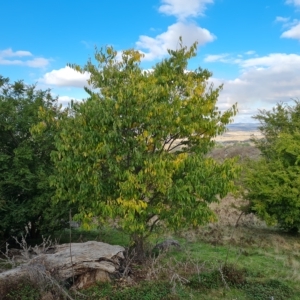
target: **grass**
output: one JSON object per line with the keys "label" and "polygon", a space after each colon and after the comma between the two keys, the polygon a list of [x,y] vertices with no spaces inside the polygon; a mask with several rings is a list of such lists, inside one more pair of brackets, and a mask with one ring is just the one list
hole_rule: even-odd
{"label": "grass", "polygon": [[[147,271],[149,275],[149,264],[132,266],[132,278],[135,284],[128,284],[118,280],[110,284],[100,284],[84,291],[85,299],[187,299],[243,299],[247,300],[274,299],[289,299],[293,300],[300,299],[300,290],[299,285],[300,275],[300,244],[297,236],[291,236],[273,229],[261,228],[222,226],[217,224],[205,226],[198,230],[179,232],[174,236],[167,235],[161,236],[160,241],[172,237],[178,240],[181,245],[181,250],[174,249],[165,254],[161,254],[157,260],[155,276],[146,277]],[[72,236],[84,240],[95,240],[128,246],[129,239],[121,230],[104,227],[97,231],[73,230]],[[66,229],[61,238],[67,242],[69,233]],[[145,274],[137,279],[136,274]]]}
{"label": "grass", "polygon": [[216,146],[212,150],[209,155],[215,159],[221,161],[225,159],[226,158],[230,158],[234,157],[239,156],[242,161],[248,158],[256,160],[256,159],[260,157],[260,152],[257,148],[250,144],[246,142],[239,142],[237,143],[225,144],[227,143],[220,144],[216,144]]}
{"label": "grass", "polygon": [[131,287],[123,288],[109,284],[101,283],[85,292],[85,296],[89,299],[104,299],[127,300],[139,300],[143,299],[147,300],[168,299],[180,299],[180,297],[186,294],[183,290],[178,289],[179,294],[173,294],[171,284],[166,282],[144,282],[139,285]]}
{"label": "grass", "polygon": [[[248,300],[273,299],[280,300],[289,299],[294,300],[299,299],[300,294],[299,289],[295,284],[294,288],[291,284],[280,279],[268,279],[263,273],[253,272],[247,269],[239,269],[235,266],[232,266],[227,269],[222,269],[223,274],[216,268],[210,267],[198,274],[194,274],[187,277],[188,282],[184,284],[176,283],[175,285],[165,279],[148,281],[144,281],[134,286],[123,287],[115,283],[113,284],[98,285],[83,292],[90,299],[168,299],[209,299],[213,300],[222,299],[243,299]],[[222,278],[222,275],[225,279],[225,282]]]}
{"label": "grass", "polygon": [[[289,299],[293,300],[300,299],[300,289],[299,285],[300,275],[300,244],[299,237],[287,234],[274,228],[268,228],[261,224],[257,226],[249,223],[246,217],[242,219],[239,227],[233,226],[237,217],[232,206],[232,198],[228,198],[218,209],[218,213],[221,218],[218,224],[210,224],[201,228],[179,232],[175,235],[160,235],[158,240],[151,240],[152,244],[172,237],[181,243],[181,250],[174,248],[168,252],[160,254],[157,258],[149,258],[148,262],[142,265],[136,264],[132,265],[131,281],[116,280],[111,283],[100,284],[81,292],[86,295],[82,299],[96,300],[101,299],[199,299],[217,300],[222,299],[256,300],[265,299]],[[87,231],[80,229],[73,229],[71,233],[72,242],[81,242],[92,240],[125,246],[129,246],[129,237],[120,230],[109,227],[102,227],[97,230]],[[9,294],[7,299],[18,299],[22,300],[39,299],[38,292],[26,284],[15,289]],[[70,231],[66,229],[53,235],[62,243],[68,243],[70,238]],[[81,300],[80,296],[76,295],[76,299]],[[228,215],[227,208],[231,208]]]}
{"label": "grass", "polygon": [[8,293],[1,299],[4,300],[37,300],[41,299],[41,295],[39,291],[35,285],[30,282],[26,280],[22,280],[10,288]]}
{"label": "grass", "polygon": [[[98,241],[114,245],[121,245],[125,247],[129,245],[129,236],[119,229],[107,226],[101,226],[100,228],[91,230],[86,230],[81,228],[71,229],[71,239],[73,243],[79,242],[94,241]],[[57,240],[59,244],[68,243],[70,242],[70,229],[64,229],[54,233],[52,237],[53,240]]]}
{"label": "grass", "polygon": [[[181,251],[175,248],[166,253],[160,254],[158,258],[149,258],[149,262],[143,265],[132,265],[131,282],[116,280],[111,283],[99,284],[82,292],[86,295],[82,299],[98,300],[99,299],[206,299],[210,300],[227,299],[251,300],[270,299],[289,299],[293,300],[300,299],[300,289],[299,285],[300,275],[300,244],[299,237],[287,234],[274,228],[267,228],[263,223],[251,222],[245,217],[241,217],[240,227],[235,227],[237,215],[232,207],[233,197],[228,197],[222,204],[217,207],[220,218],[219,223],[209,225],[196,229],[179,232],[175,235],[160,235],[157,240],[153,239],[152,244],[172,237],[181,243]],[[81,242],[92,240],[125,246],[129,246],[129,237],[121,230],[107,226],[95,230],[87,231],[80,229],[72,229],[71,236],[73,242]],[[66,229],[55,233],[54,237],[58,239],[60,243],[68,243],[70,238],[70,231]],[[21,300],[28,300],[26,293],[22,292]],[[79,295],[75,298],[81,299]]]}
{"label": "grass", "polygon": [[[297,236],[291,236],[273,229],[249,228],[245,227],[235,228],[231,226],[220,226],[216,224],[205,226],[198,230],[180,232],[173,237],[181,243],[181,250],[173,249],[166,253],[160,254],[153,268],[156,273],[146,278],[150,268],[150,264],[132,265],[132,282],[125,282],[121,280],[116,280],[111,283],[100,284],[81,292],[86,295],[82,299],[98,300],[99,299],[143,299],[147,300],[156,299],[206,299],[210,300],[227,299],[251,300],[270,299],[289,299],[293,300],[300,299],[300,290],[299,285],[300,275],[300,246]],[[114,228],[103,227],[98,230],[86,231],[79,229],[72,230],[72,241],[94,240],[127,246],[129,241],[128,237],[121,231]],[[28,284],[21,284],[10,292],[5,299],[35,300],[40,299],[39,292]],[[69,242],[69,229],[57,234],[61,242]],[[171,235],[160,236],[160,240],[172,237]],[[153,263],[153,258],[149,260]],[[76,299],[81,299],[78,295]]]}

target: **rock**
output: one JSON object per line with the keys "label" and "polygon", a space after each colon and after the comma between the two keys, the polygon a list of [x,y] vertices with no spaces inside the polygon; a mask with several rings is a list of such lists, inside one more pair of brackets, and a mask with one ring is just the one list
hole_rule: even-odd
{"label": "rock", "polygon": [[175,248],[180,249],[181,247],[178,241],[177,240],[169,239],[155,245],[154,250],[167,251],[171,248],[169,247],[177,247]]}

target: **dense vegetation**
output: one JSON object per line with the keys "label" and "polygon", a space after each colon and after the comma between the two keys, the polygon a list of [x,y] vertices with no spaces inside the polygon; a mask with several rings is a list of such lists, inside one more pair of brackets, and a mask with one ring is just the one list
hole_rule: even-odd
{"label": "dense vegetation", "polygon": [[299,165],[300,161],[300,103],[296,101],[294,106],[279,104],[270,111],[261,111],[254,118],[261,122],[260,130],[263,134],[265,138],[258,140],[254,140],[256,146],[261,152],[261,159],[256,162],[251,161],[247,166],[247,172],[243,186],[246,189],[245,198],[250,201],[250,208],[270,225],[278,225],[283,228],[297,232],[300,227],[300,169]]}
{"label": "dense vegetation", "polygon": [[[121,61],[112,47],[108,47],[95,52],[95,62],[90,61],[83,67],[72,65],[78,72],[90,72],[89,88],[85,88],[89,95],[88,99],[64,109],[57,102],[49,90],[39,90],[20,81],[10,83],[8,78],[0,77],[0,239],[24,234],[26,227],[31,238],[46,232],[63,242],[92,239],[137,249],[139,259],[131,261],[129,282],[122,278],[110,284],[100,284],[74,297],[87,299],[299,299],[299,257],[300,245],[295,237],[276,232],[277,228],[298,231],[300,224],[300,103],[296,101],[294,106],[279,104],[271,111],[260,111],[255,117],[261,124],[259,128],[263,135],[262,139],[253,141],[260,154],[260,158],[237,162],[236,155],[246,153],[246,147],[232,151],[235,155],[214,156],[215,137],[224,132],[237,111],[236,105],[224,112],[218,111],[217,102],[221,87],[215,88],[207,84],[212,73],[202,69],[186,72],[189,60],[195,56],[197,48],[195,43],[191,48],[181,47],[175,51],[169,51],[169,57],[156,64],[151,71],[144,71],[140,65],[142,54],[133,50],[124,51]],[[40,299],[42,294],[40,285],[25,281],[11,288],[5,299]],[[155,242],[174,236],[182,246],[180,250],[175,249],[167,254],[151,252]],[[62,226],[61,219],[68,220],[70,215],[81,221],[88,230],[54,231]],[[240,183],[244,198],[236,201],[229,195],[237,189]],[[246,205],[261,221],[251,214],[242,216],[236,208]],[[57,298],[64,297],[50,285],[42,287]],[[7,261],[2,264],[0,254],[0,269],[6,267]],[[262,220],[273,227],[267,229]],[[238,177],[242,165],[243,173]],[[91,223],[98,229],[92,230]]]}
{"label": "dense vegetation", "polygon": [[44,111],[53,119],[59,120],[64,113],[57,104],[57,100],[51,96],[50,90],[37,90],[35,86],[29,86],[20,81],[10,83],[9,79],[0,76],[0,221],[0,237],[7,237],[24,233],[26,225],[32,238],[42,231],[50,231],[57,226],[56,221],[63,217],[67,210],[60,206],[50,205],[55,190],[49,186],[49,176],[53,174],[54,165],[50,158],[50,154],[55,148],[54,144],[55,126],[47,120],[43,119],[43,126],[46,128],[42,136],[34,136],[32,128],[40,122],[39,114]]}

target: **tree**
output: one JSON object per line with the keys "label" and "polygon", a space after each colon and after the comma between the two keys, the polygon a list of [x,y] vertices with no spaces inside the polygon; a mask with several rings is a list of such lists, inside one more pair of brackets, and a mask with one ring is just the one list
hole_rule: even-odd
{"label": "tree", "polygon": [[257,147],[261,150],[262,156],[260,160],[256,162],[248,162],[248,168],[244,181],[244,185],[246,189],[245,198],[249,200],[251,210],[264,220],[270,225],[277,225],[284,229],[293,230],[298,230],[300,226],[300,168],[299,164],[300,160],[300,104],[297,100],[294,106],[279,104],[270,111],[262,110],[254,118],[261,123],[259,129],[265,137],[260,140],[254,140]]}
{"label": "tree", "polygon": [[[37,90],[35,86],[26,85],[21,81],[10,83],[9,79],[0,76],[0,220],[0,234],[5,236],[16,235],[25,230],[25,226],[29,227],[30,235],[34,236],[41,230],[51,230],[51,226],[65,210],[58,208],[54,208],[51,204],[51,198],[55,190],[50,187],[48,179],[55,169],[50,158],[50,153],[54,149],[54,141],[55,127],[45,117],[43,123],[40,123],[39,114],[47,112],[49,117],[58,119],[62,113],[56,99],[52,97],[49,90]],[[35,125],[43,129],[43,134],[39,136],[33,135],[32,127]]]}
{"label": "tree", "polygon": [[236,106],[222,113],[217,109],[216,104],[221,87],[214,89],[206,83],[211,75],[207,70],[197,69],[191,72],[187,71],[188,60],[196,55],[196,43],[191,48],[181,47],[175,51],[169,50],[169,57],[156,64],[151,71],[143,70],[140,65],[142,54],[134,50],[124,51],[120,61],[117,57],[117,52],[110,47],[95,52],[96,66],[90,61],[82,68],[76,64],[71,66],[80,72],[89,72],[90,76],[89,84],[90,88],[85,88],[89,96],[88,100],[73,106],[72,117],[61,123],[61,130],[56,139],[57,151],[53,152],[53,158],[57,171],[52,182],[56,189],[56,200],[79,204],[78,218],[87,224],[96,217],[100,222],[108,218],[117,218],[119,225],[129,233],[138,252],[143,254],[143,243],[156,225],[160,224],[174,229],[203,223],[214,220],[214,215],[208,205],[234,190],[233,180],[238,172],[233,160],[226,160],[221,164],[206,156],[214,144],[213,137],[226,131],[226,126],[232,119],[236,112]]}

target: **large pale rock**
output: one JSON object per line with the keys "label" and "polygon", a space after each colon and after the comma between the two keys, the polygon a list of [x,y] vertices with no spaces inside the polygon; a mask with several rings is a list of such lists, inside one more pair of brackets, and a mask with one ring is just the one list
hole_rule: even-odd
{"label": "large pale rock", "polygon": [[75,243],[58,245],[51,254],[40,254],[30,259],[27,263],[23,264],[16,268],[0,273],[0,300],[6,288],[6,285],[23,278],[35,278],[40,275],[41,277],[52,278],[62,281],[72,278],[76,278],[74,288],[83,288],[91,285],[98,281],[109,281],[111,275],[118,273],[120,262],[124,258],[123,254],[124,248],[116,245],[110,245],[105,243],[93,241],[84,243]]}

